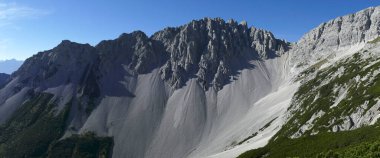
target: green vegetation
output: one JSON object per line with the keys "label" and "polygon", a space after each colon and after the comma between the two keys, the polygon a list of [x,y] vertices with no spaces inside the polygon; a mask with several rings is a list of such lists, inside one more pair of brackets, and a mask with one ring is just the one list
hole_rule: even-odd
{"label": "green vegetation", "polygon": [[[380,59],[362,59],[359,53],[357,53],[351,58],[345,60],[335,65],[316,72],[316,77],[304,82],[294,96],[293,101],[289,109],[293,114],[289,121],[283,127],[276,136],[283,137],[290,137],[298,131],[302,125],[304,125],[316,114],[320,112],[324,113],[323,115],[312,120],[313,127],[299,134],[305,135],[312,135],[310,133],[331,131],[333,126],[343,124],[345,117],[355,112],[358,108],[362,108],[366,111],[370,109],[377,102],[376,99],[380,97],[380,75],[374,72],[380,69]],[[346,90],[347,92],[345,97],[334,107],[333,106],[340,90]],[[359,79],[355,79],[357,76]]]}
{"label": "green vegetation", "polygon": [[380,41],[380,37],[377,37],[377,38],[373,40],[368,42],[369,43],[374,44],[379,42]]}
{"label": "green vegetation", "polygon": [[[370,55],[365,57],[358,53],[329,67],[320,70],[313,66],[305,71],[303,76],[298,76],[302,84],[294,96],[288,111],[293,114],[287,122],[265,147],[249,151],[239,156],[239,158],[254,158],[265,157],[272,158],[295,157],[342,158],[366,157],[370,158],[375,157],[380,157],[380,131],[379,122],[371,126],[363,126],[355,130],[349,131],[340,131],[338,127],[334,129],[338,132],[333,133],[333,128],[348,121],[352,123],[352,120],[347,120],[347,117],[361,109],[363,115],[378,102],[380,95],[380,68],[380,58],[372,56],[365,49],[364,52]],[[345,94],[338,103],[334,101],[344,92]],[[299,130],[302,126],[310,123],[311,125],[303,130]],[[305,75],[314,76],[311,78],[304,78]],[[374,42],[380,42],[380,37],[373,41]],[[293,135],[299,138],[290,139]],[[317,118],[315,114],[320,114]]]}
{"label": "green vegetation", "polygon": [[[21,157],[52,157],[56,158],[63,157],[80,157],[93,158],[102,157],[100,158],[110,157],[113,142],[112,138],[103,138],[97,137],[93,134],[87,134],[83,136],[76,136],[63,140],[59,140],[63,135],[66,128],[66,124],[71,105],[69,105],[59,112],[54,104],[53,95],[44,93],[37,93],[31,92],[31,99],[23,104],[6,123],[0,126],[0,157]],[[71,156],[64,155],[67,153],[73,154]]]}
{"label": "green vegetation", "polygon": [[301,80],[305,78],[305,76],[307,76],[311,74],[316,72],[322,65],[328,62],[328,58],[329,58],[332,56],[329,56],[329,57],[325,59],[321,60],[309,67],[298,75],[297,77],[297,81]]}
{"label": "green vegetation", "polygon": [[321,158],[332,158],[330,157],[339,158],[356,158],[360,157],[367,158],[376,158],[380,157],[380,141],[379,140],[372,142],[367,142],[361,143],[358,145],[354,145],[356,146],[349,147],[343,150],[330,150],[327,152],[323,152],[317,155],[319,156],[316,157]]}
{"label": "green vegetation", "polygon": [[338,157],[336,158],[365,157],[379,157],[373,155],[378,155],[380,150],[380,128],[377,124],[373,126],[370,126],[361,128],[356,130],[333,133],[323,133],[316,135],[297,138],[296,139],[282,138],[276,139],[275,141],[271,142],[265,147],[249,151],[239,156],[238,158],[258,158],[262,157],[271,158],[297,157],[304,158],[313,158],[311,157],[325,158]]}
{"label": "green vegetation", "polygon": [[31,100],[25,103],[20,109],[16,111],[14,116],[6,123],[0,127],[0,157],[42,157],[47,149],[51,141],[59,139],[63,135],[64,129],[65,121],[68,115],[68,109],[63,110],[60,114],[56,115],[56,111],[54,109],[54,104],[50,103],[53,96],[49,94],[32,94],[34,95]]}
{"label": "green vegetation", "polygon": [[77,158],[106,158],[111,157],[113,144],[113,139],[109,137],[96,137],[94,133],[87,133],[83,135],[75,135],[69,138],[60,141],[51,145],[47,155],[48,158],[68,157]]}

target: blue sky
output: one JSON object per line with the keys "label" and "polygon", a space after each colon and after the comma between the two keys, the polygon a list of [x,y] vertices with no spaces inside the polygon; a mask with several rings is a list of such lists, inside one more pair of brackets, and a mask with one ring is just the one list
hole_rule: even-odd
{"label": "blue sky", "polygon": [[168,26],[178,26],[187,23],[193,19],[200,19],[204,17],[220,17],[227,20],[232,18],[238,21],[246,20],[248,25],[272,31],[277,37],[291,41],[296,41],[304,34],[321,23],[340,16],[358,11],[368,7],[380,5],[380,1],[376,0],[137,0],[133,1],[129,0],[65,0],[61,1],[51,0],[19,0],[15,1],[9,0],[0,0],[0,60],[16,58],[22,60],[40,51],[51,49],[65,39],[81,43],[88,43],[95,46],[99,41],[106,39],[114,39],[124,32],[130,32],[136,30],[142,30],[149,35]]}

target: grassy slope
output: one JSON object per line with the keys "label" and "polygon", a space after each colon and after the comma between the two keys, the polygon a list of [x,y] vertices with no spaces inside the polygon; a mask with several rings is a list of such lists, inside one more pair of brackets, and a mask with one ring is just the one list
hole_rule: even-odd
{"label": "grassy slope", "polygon": [[[290,137],[315,114],[322,111],[326,114],[318,118],[313,121],[314,126],[310,129],[301,134],[305,135],[309,135],[313,132],[326,132],[332,129],[333,126],[341,124],[344,121],[345,117],[350,115],[368,101],[365,111],[369,109],[377,102],[376,99],[380,97],[380,74],[375,75],[372,81],[368,76],[366,80],[355,81],[355,77],[365,78],[365,75],[372,74],[380,68],[380,59],[372,59],[372,61],[361,59],[360,54],[357,53],[351,58],[337,64],[337,65],[318,71],[313,79],[309,80],[302,85],[296,93],[293,99],[290,110],[292,110],[293,115],[276,136]],[[335,107],[331,107],[335,102],[335,100],[338,96],[339,91],[335,91],[333,90],[338,87],[347,89],[347,96]],[[344,72],[339,75],[335,74],[338,70],[344,68]],[[366,66],[373,61],[373,65],[366,67]],[[335,121],[330,121],[335,118]]]}
{"label": "grassy slope", "polygon": [[339,155],[336,157],[363,157],[366,155],[377,154],[379,150],[373,150],[375,149],[379,149],[380,139],[380,128],[377,124],[373,126],[370,126],[361,128],[356,130],[333,133],[324,133],[312,136],[307,136],[294,139],[282,138],[277,140],[270,143],[265,147],[249,151],[239,156],[239,158],[255,158],[264,157],[272,158],[295,157],[328,157],[332,155]]}
{"label": "grassy slope", "polygon": [[[15,113],[8,122],[0,126],[0,157],[10,158],[17,157],[46,157],[53,154],[55,158],[64,157],[84,157],[89,158],[104,157],[111,157],[110,153],[112,150],[113,142],[113,138],[105,138],[95,137],[94,135],[76,136],[63,140],[58,140],[63,136],[70,106],[69,106],[57,114],[55,106],[52,102],[53,95],[44,93],[40,94],[33,94],[32,99],[28,101],[18,110]],[[63,151],[70,151],[74,149],[71,156],[65,155]],[[56,155],[52,153],[60,153]]]}
{"label": "grassy slope", "polygon": [[98,158],[96,157],[102,158],[111,157],[113,144],[113,139],[108,137],[97,137],[92,133],[88,133],[80,136],[76,135],[60,141],[51,145],[47,155],[48,158],[66,157],[81,158]]}
{"label": "grassy slope", "polygon": [[[331,131],[333,126],[341,124],[344,121],[340,119],[353,113],[358,108],[366,102],[368,103],[365,110],[369,109],[377,102],[376,99],[380,97],[380,75],[373,75],[373,80],[364,79],[366,75],[371,74],[380,69],[380,59],[370,58],[362,59],[360,54],[358,53],[351,58],[341,62],[331,67],[315,72],[310,72],[316,74],[315,77],[309,80],[303,84],[295,95],[290,109],[293,109],[293,116],[274,137],[267,146],[257,149],[249,151],[239,156],[239,158],[274,157],[334,157],[350,158],[351,157],[380,157],[380,127],[377,125],[363,127],[352,131],[348,131],[332,133]],[[288,139],[292,135],[316,113],[321,111],[326,113],[313,121],[314,126],[310,129],[302,133],[302,137],[294,139]],[[337,87],[346,87],[348,94],[336,107],[330,108],[338,94],[332,90]],[[333,74],[340,68],[344,68],[344,73],[337,76]],[[358,81],[353,78],[360,77],[364,81]],[[315,131],[320,133],[316,135],[310,135]],[[310,74],[308,71],[301,77]],[[331,123],[334,118],[336,121]],[[379,37],[376,41],[380,41]]]}
{"label": "grassy slope", "polygon": [[0,127],[0,157],[41,157],[45,152],[49,146],[51,141],[59,139],[62,135],[64,131],[65,120],[67,116],[67,109],[62,112],[56,117],[53,109],[54,105],[49,103],[53,96],[48,94],[40,94],[33,97],[33,99],[25,103],[15,114],[8,122]]}

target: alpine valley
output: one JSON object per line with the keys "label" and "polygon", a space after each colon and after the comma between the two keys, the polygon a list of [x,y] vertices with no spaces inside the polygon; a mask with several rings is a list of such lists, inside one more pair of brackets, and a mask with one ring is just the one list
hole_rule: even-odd
{"label": "alpine valley", "polygon": [[0,74],[0,157],[10,158],[33,157],[78,157],[151,158],[215,158],[298,157],[380,157],[380,124],[376,122],[380,115],[380,7],[371,7],[357,13],[337,18],[324,23],[307,33],[297,43],[290,43],[276,38],[271,32],[248,26],[246,22],[226,21],[219,18],[203,18],[178,27],[170,27],[155,33],[150,37],[140,31],[120,35],[117,39],[103,41],[95,46],[76,43],[65,40],[53,49],[39,53],[27,59],[19,69],[10,75]]}

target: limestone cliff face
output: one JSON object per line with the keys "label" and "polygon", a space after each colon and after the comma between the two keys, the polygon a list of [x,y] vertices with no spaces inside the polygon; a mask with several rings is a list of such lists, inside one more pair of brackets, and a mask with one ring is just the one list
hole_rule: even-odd
{"label": "limestone cliff face", "polygon": [[244,59],[250,58],[254,58],[258,60],[272,58],[279,56],[288,50],[288,44],[284,41],[276,39],[273,34],[267,31],[254,28],[255,27],[248,28],[245,22],[239,24],[231,19],[227,22],[218,18],[214,19],[206,18],[201,20],[191,22],[183,26],[176,28],[168,28],[153,35],[152,39],[163,44],[166,52],[170,56],[165,65],[161,69],[162,77],[175,87],[179,87],[183,85],[189,77],[194,76],[205,88],[212,87],[219,89],[224,85],[229,82],[229,78],[241,67],[236,66],[236,62],[244,63]]}
{"label": "limestone cliff face", "polygon": [[322,58],[328,56],[332,52],[345,47],[349,47],[361,43],[367,42],[374,39],[379,36],[380,32],[380,7],[372,7],[353,14],[348,15],[337,18],[321,24],[317,27],[306,34],[294,45],[292,50],[294,58],[299,61],[303,60],[305,62],[318,58]]}
{"label": "limestone cliff face", "polygon": [[118,66],[123,65],[133,73],[140,74],[149,73],[153,69],[159,67],[165,58],[165,54],[163,52],[163,48],[161,48],[159,44],[148,37],[142,31],[136,31],[129,34],[123,34],[118,38],[114,40],[102,41],[95,47],[98,51],[100,56],[100,64],[99,66],[101,70],[108,71],[105,69],[109,69],[113,66]]}

